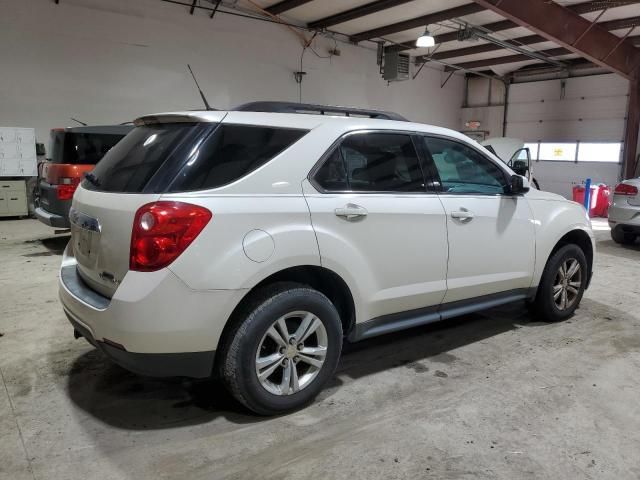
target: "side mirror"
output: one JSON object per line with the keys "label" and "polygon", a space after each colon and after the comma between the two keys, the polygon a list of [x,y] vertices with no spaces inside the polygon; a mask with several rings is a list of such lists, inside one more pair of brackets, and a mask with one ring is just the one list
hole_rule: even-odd
{"label": "side mirror", "polygon": [[511,177],[510,190],[511,195],[522,195],[530,190],[530,185],[528,180],[526,177],[519,175],[514,175]]}

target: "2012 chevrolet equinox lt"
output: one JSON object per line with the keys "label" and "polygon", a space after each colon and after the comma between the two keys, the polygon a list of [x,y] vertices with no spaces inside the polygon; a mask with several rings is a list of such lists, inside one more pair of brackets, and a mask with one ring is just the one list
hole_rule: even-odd
{"label": "2012 chevrolet equinox lt", "polygon": [[569,317],[577,307],[591,276],[595,242],[584,207],[558,196],[528,188],[528,182],[471,139],[452,130],[405,121],[395,114],[293,104],[253,103],[232,111],[179,112],[141,117],[134,129],[104,157],[75,193],[71,214],[72,234],[60,271],[60,298],[74,330],[123,367],[145,375],[206,377],[218,374],[236,398],[255,413],[272,414],[296,408],[312,400],[335,372],[344,339],[354,341],[515,301],[526,300],[551,322]]}

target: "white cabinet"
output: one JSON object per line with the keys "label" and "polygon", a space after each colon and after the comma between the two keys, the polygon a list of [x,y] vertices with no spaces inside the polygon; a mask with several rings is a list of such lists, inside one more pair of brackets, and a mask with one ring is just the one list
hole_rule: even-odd
{"label": "white cabinet", "polygon": [[23,180],[4,180],[0,179],[0,217],[15,216],[24,216],[28,215],[28,208],[26,190],[26,182]]}
{"label": "white cabinet", "polygon": [[33,128],[0,127],[0,177],[28,177],[37,175],[37,160],[35,148],[35,132]]}

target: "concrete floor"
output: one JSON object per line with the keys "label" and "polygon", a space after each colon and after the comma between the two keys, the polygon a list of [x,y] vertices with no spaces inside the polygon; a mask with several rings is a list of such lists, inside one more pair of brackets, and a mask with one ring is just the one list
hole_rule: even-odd
{"label": "concrete floor", "polygon": [[140,479],[297,478],[366,479],[472,478],[629,479],[640,477],[640,246],[622,248],[611,241],[605,223],[597,221],[598,253],[595,278],[575,318],[560,324],[539,323],[519,304],[350,346],[343,357],[335,381],[312,406],[300,412],[276,418],[260,418],[243,411],[216,383],[176,379],[156,380],[135,376],[107,361],[82,339],[76,341],[57,301],[56,275],[66,237],[53,237],[52,231],[33,220],[0,221],[0,374],[0,479]]}

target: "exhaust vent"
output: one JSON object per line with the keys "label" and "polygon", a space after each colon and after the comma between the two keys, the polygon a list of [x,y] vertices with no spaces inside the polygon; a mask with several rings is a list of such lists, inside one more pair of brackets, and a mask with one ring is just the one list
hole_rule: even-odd
{"label": "exhaust vent", "polygon": [[409,79],[410,61],[410,56],[402,53],[386,50],[384,53],[383,74],[383,78],[388,81],[401,81]]}

